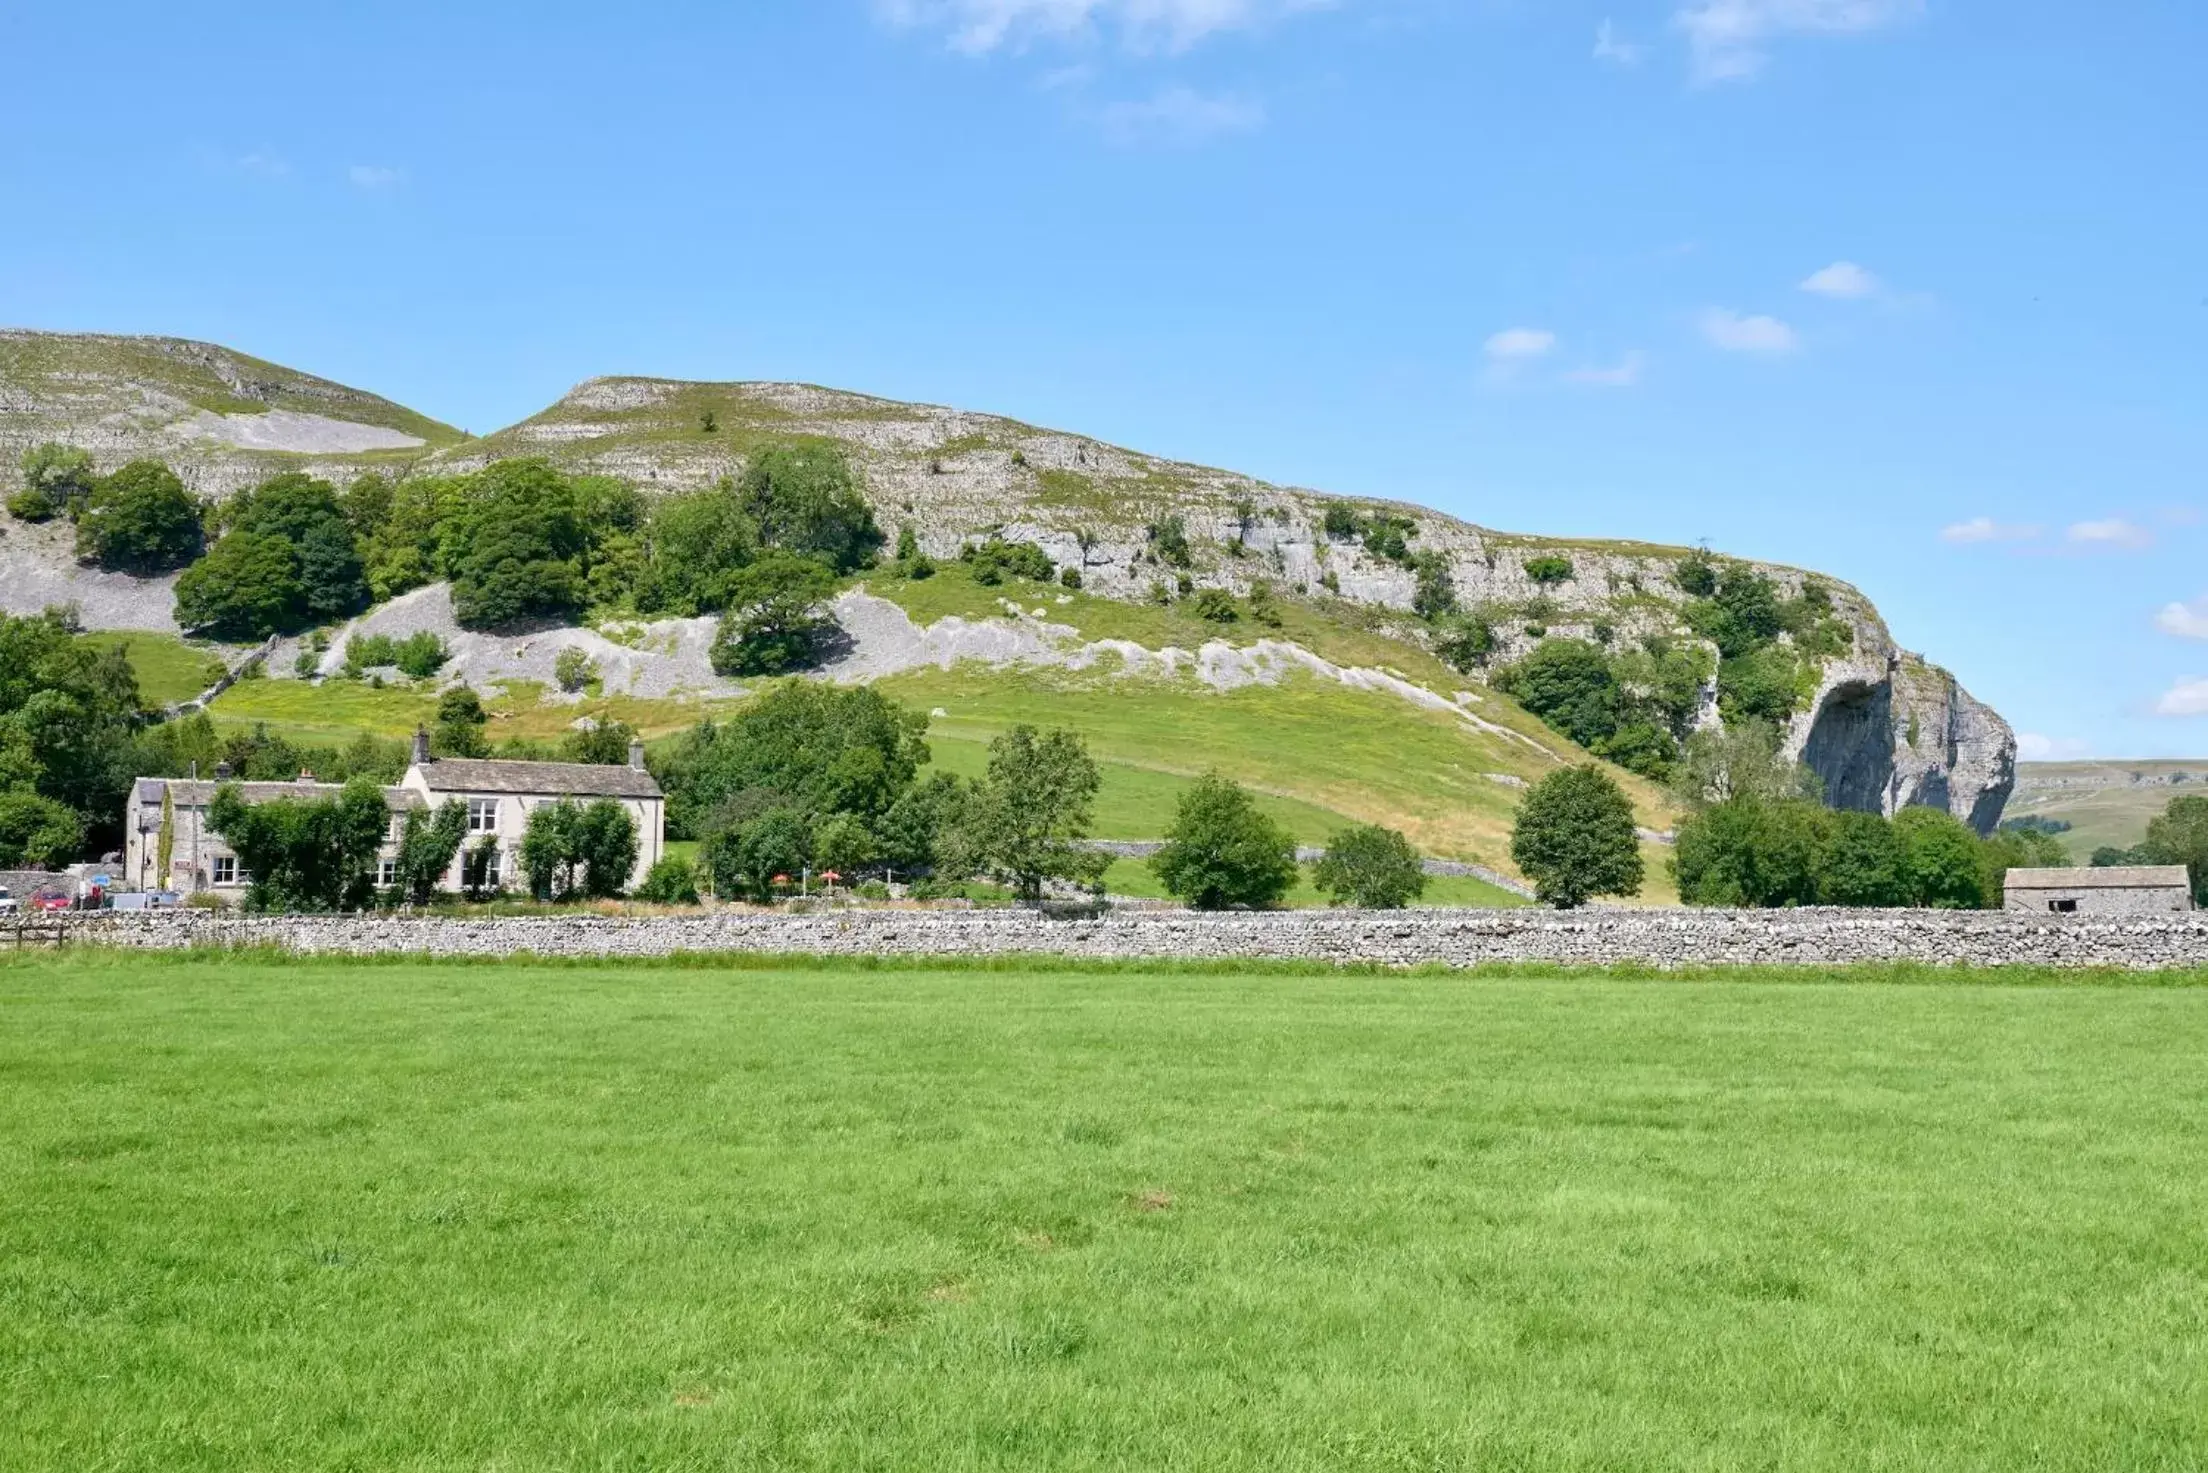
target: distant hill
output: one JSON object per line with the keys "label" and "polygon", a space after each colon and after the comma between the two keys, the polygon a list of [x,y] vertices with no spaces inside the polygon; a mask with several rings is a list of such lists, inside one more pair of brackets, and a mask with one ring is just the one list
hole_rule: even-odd
{"label": "distant hill", "polygon": [[2037,817],[2068,823],[2072,828],[2056,836],[2073,858],[2083,862],[2099,847],[2132,848],[2143,841],[2148,823],[2164,812],[2172,798],[2189,794],[2208,795],[2208,759],[2107,759],[2090,761],[2019,763],[2017,790],[2007,810],[2008,818]]}
{"label": "distant hill", "polygon": [[[1456,766],[1472,780],[1453,800],[1496,810],[1462,841],[1493,861],[1516,782],[1583,754],[1480,681],[1441,666],[1411,608],[1418,581],[1404,548],[1440,558],[1462,603],[1493,615],[1498,665],[1559,634],[1630,648],[1647,637],[1690,637],[1677,570],[1690,549],[1500,532],[1411,505],[1285,487],[985,414],[780,382],[695,383],[632,377],[590,379],[541,413],[478,440],[383,399],[211,346],[174,340],[9,333],[0,339],[0,478],[13,478],[16,447],[52,438],[87,446],[107,466],[140,453],[162,455],[207,494],[223,495],[282,465],[343,477],[365,468],[456,474],[504,457],[531,457],[665,491],[699,487],[739,470],[766,441],[816,437],[846,447],[890,535],[906,524],[939,559],[992,532],[1040,544],[1059,563],[1083,570],[1083,594],[1013,611],[958,579],[875,591],[910,614],[911,628],[887,628],[847,677],[913,679],[932,662],[1003,671],[997,690],[1092,690],[1099,676],[1081,641],[1120,640],[1136,663],[1183,677],[1212,656],[1239,663],[1262,637],[1325,657],[1383,725],[1425,702],[1424,717],[1490,735]],[[1822,661],[1788,737],[1841,805],[1891,811],[1913,802],[1945,807],[1986,830],[1999,818],[2014,779],[2014,742],[2007,726],[1948,673],[1899,648],[1872,604],[1848,584],[1793,568],[1756,564],[1787,598],[1817,584],[1852,646]],[[1192,583],[1246,594],[1258,579],[1272,583],[1294,613],[1283,633],[1207,625],[1149,602],[1164,570],[1146,558],[1154,528],[1176,517],[1186,534]],[[59,540],[17,528],[0,545],[0,601],[25,606],[82,585],[90,622],[148,628],[160,588],[135,602],[68,566]],[[1184,773],[1226,754],[1174,748],[1169,732],[1147,728],[1159,766]],[[484,642],[477,656],[506,679],[525,679],[540,655]],[[370,617],[381,629],[435,616],[420,600]],[[1340,525],[1350,511],[1399,535],[1393,547]],[[638,650],[695,646],[694,634],[639,635]],[[1062,628],[1042,658],[1019,620]],[[1458,788],[1442,749],[1433,749],[1435,796]],[[636,675],[661,693],[676,685],[639,655]],[[1364,761],[1386,763],[1386,744],[1344,743]],[[1650,824],[1667,822],[1661,798],[1643,784]],[[1390,811],[1417,812],[1416,793],[1399,790]],[[1219,740],[1263,742],[1262,722]],[[732,694],[707,681],[687,689],[698,699]],[[1115,688],[1132,699],[1157,690],[1132,679]],[[1715,686],[1702,691],[1703,720],[1716,720]],[[1357,814],[1356,799],[1315,806]]]}

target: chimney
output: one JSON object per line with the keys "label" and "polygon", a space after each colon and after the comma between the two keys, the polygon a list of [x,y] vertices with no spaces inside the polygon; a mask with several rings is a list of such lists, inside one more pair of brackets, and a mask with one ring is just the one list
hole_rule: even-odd
{"label": "chimney", "polygon": [[412,760],[415,765],[424,765],[432,761],[429,736],[425,729],[418,725],[412,740]]}
{"label": "chimney", "polygon": [[645,770],[645,747],[641,740],[632,738],[628,750],[628,766],[632,769],[640,772]]}
{"label": "chimney", "polygon": [[231,779],[233,772],[231,765],[225,761],[217,763],[214,770],[214,778],[217,783],[225,783]]}

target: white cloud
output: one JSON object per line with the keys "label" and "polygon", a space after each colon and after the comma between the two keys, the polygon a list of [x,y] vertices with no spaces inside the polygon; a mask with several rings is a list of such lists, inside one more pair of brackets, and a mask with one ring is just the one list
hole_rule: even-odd
{"label": "white cloud", "polygon": [[1688,38],[1694,76],[1701,82],[1744,80],[1761,72],[1771,44],[1790,36],[1842,35],[1866,33],[1911,19],[1922,12],[1924,0],[1690,0],[1673,14],[1673,22]]}
{"label": "white cloud", "polygon": [[1647,355],[1639,351],[1628,351],[1615,365],[1582,367],[1566,373],[1564,377],[1567,382],[1590,387],[1615,388],[1632,388],[1640,382],[1647,363]]}
{"label": "white cloud", "polygon": [[406,176],[403,170],[384,166],[355,164],[348,169],[348,179],[353,186],[365,190],[377,190],[395,187],[404,182]]}
{"label": "white cloud", "polygon": [[2166,633],[2183,638],[2208,640],[2208,594],[2192,603],[2170,602],[2155,617],[2156,627]]}
{"label": "white cloud", "polygon": [[2016,735],[2018,756],[2023,761],[2044,762],[2078,760],[2090,755],[2092,743],[2083,739],[2051,737],[2037,733],[2021,732]]}
{"label": "white cloud", "polygon": [[1598,26],[1592,55],[1595,60],[1617,66],[1630,67],[1638,65],[1646,52],[1641,45],[1627,41],[1620,37],[1612,21],[1606,17]]}
{"label": "white cloud", "polygon": [[1495,333],[1486,340],[1483,350],[1492,361],[1521,362],[1547,356],[1555,347],[1558,339],[1554,333],[1545,329],[1513,327]]}
{"label": "white cloud", "polygon": [[1710,308],[1701,317],[1701,330],[1706,340],[1723,351],[1767,355],[1779,355],[1794,352],[1799,346],[1799,339],[1794,330],[1782,321],[1768,315],[1744,315],[1722,308]]}
{"label": "white cloud", "polygon": [[1147,99],[1111,103],[1097,112],[1096,120],[1109,140],[1124,145],[1159,144],[1190,145],[1233,134],[1253,132],[1264,125],[1265,112],[1261,102],[1229,94],[1209,95],[1176,86]]}
{"label": "white cloud", "polygon": [[291,172],[291,164],[271,150],[263,148],[238,157],[231,162],[238,171],[266,178],[279,178],[288,176]]}
{"label": "white cloud", "polygon": [[2179,678],[2157,703],[2155,710],[2158,715],[2178,717],[2195,716],[2208,716],[2208,678],[2187,676]]}
{"label": "white cloud", "polygon": [[1942,529],[1940,536],[1946,542],[1957,545],[1967,545],[1998,542],[2035,540],[2043,530],[2037,525],[2002,524],[1989,517],[1981,516],[1960,523],[1952,524]]}
{"label": "white cloud", "polygon": [[1294,13],[1330,8],[1336,0],[877,0],[877,14],[894,26],[942,31],[953,49],[975,55],[1047,41],[1085,41],[1110,31],[1132,50],[1182,51],[1215,34],[1260,26]]}
{"label": "white cloud", "polygon": [[2151,533],[2120,517],[2075,523],[2066,530],[2066,540],[2072,544],[2085,547],[2130,550],[2143,549],[2151,545],[2153,538]]}
{"label": "white cloud", "polygon": [[1880,295],[1884,284],[1872,273],[1853,262],[1839,261],[1814,273],[1800,284],[1800,289],[1809,293],[1839,299],[1863,299]]}

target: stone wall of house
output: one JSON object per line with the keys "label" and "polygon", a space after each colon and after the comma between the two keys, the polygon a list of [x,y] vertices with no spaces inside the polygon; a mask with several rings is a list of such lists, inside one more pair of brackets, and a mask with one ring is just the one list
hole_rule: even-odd
{"label": "stone wall of house", "polygon": [[1122,912],[1073,919],[1009,910],[933,911],[882,909],[797,914],[724,912],[687,917],[617,918],[588,915],[519,918],[351,917],[258,918],[215,912],[85,915],[69,921],[73,941],[131,948],[270,946],[307,954],[412,954],[449,957],[660,957],[691,953],[982,956],[1033,954],[1104,959],[1268,959],[1462,967],[1496,963],[1639,964],[1668,968],[1753,964],[1826,965],[1873,962],[2157,970],[2208,966],[2208,913],[2150,919],[1964,912],[1598,910],[1577,912],[1442,910],[1395,912],[1318,911],[1207,915],[1184,912]]}

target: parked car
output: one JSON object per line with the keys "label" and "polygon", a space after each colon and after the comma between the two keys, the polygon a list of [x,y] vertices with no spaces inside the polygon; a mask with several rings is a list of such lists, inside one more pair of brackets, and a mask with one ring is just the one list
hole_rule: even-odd
{"label": "parked car", "polygon": [[57,890],[41,890],[31,895],[29,905],[32,910],[42,912],[57,912],[70,910],[74,903],[73,898],[65,892]]}
{"label": "parked car", "polygon": [[14,912],[19,909],[19,903],[16,897],[4,886],[0,886],[0,913]]}

